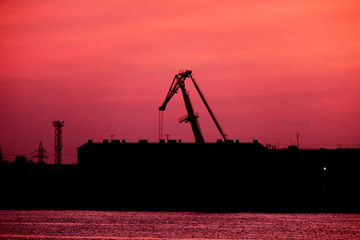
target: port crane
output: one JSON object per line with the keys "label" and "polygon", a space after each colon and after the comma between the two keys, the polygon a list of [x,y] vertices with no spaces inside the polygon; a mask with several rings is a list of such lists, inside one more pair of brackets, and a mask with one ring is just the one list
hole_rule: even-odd
{"label": "port crane", "polygon": [[190,78],[208,111],[210,115],[221,135],[225,142],[227,138],[222,129],[220,125],[216,119],[212,111],[200,89],[193,75],[191,70],[187,70],[176,74],[171,85],[166,97],[163,103],[159,108],[160,113],[159,126],[159,137],[162,138],[162,125],[163,121],[162,118],[162,114],[171,98],[176,94],[179,88],[181,89],[187,112],[187,116],[185,116],[179,119],[179,122],[190,122],[191,127],[193,132],[196,143],[203,143],[205,142],[202,134],[198,120],[198,115],[194,111],[190,99],[189,94],[185,87],[185,79]]}

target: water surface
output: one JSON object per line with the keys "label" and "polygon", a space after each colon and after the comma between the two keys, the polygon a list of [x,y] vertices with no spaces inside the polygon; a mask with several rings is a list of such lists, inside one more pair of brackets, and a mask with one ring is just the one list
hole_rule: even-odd
{"label": "water surface", "polygon": [[0,210],[0,239],[25,239],[29,240],[46,239],[360,239],[360,214],[295,214],[251,213],[228,213],[224,214],[214,213],[172,212],[143,212],[89,211],[57,211],[37,210],[33,211],[7,210]]}

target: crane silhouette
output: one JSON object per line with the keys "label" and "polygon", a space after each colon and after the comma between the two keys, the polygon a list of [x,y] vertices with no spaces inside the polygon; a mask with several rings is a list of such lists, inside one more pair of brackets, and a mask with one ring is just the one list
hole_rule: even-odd
{"label": "crane silhouette", "polygon": [[[193,75],[191,70],[186,70],[185,72],[181,72],[175,76],[165,99],[163,103],[159,108],[160,113],[165,111],[166,107],[168,103],[171,99],[177,92],[180,87],[187,112],[187,116],[180,118],[178,122],[190,122],[196,143],[203,143],[205,142],[201,131],[199,123],[197,118],[199,117],[194,111],[190,99],[189,94],[185,87],[185,79],[190,78],[210,115],[221,135],[225,142],[227,138],[222,129],[205,98],[200,89]],[[161,118],[163,114],[160,114],[160,133],[162,130],[162,125],[161,127],[162,122],[163,122]]]}

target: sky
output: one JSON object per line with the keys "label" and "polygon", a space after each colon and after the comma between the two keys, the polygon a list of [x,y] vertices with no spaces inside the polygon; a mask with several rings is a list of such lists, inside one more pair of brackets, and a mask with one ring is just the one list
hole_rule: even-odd
{"label": "sky", "polygon": [[[186,0],[182,1],[154,0],[64,0],[45,1],[39,0],[0,0],[0,146],[5,159],[12,161],[18,153],[31,159],[41,140],[49,157],[45,162],[54,163],[54,135],[53,120],[64,120],[63,135],[63,163],[77,163],[77,148],[91,139],[96,142],[111,138],[135,142],[142,138],[157,143],[159,134],[159,115],[158,108],[163,102],[175,74],[182,70],[191,70],[228,138],[245,142],[257,139],[263,144],[271,144],[282,148],[294,143],[299,132],[300,148],[315,148],[360,147],[360,3],[356,0],[307,0],[299,1],[277,0],[234,1]],[[180,139],[184,142],[194,142],[190,124],[178,123],[178,118],[187,113],[180,92],[171,99],[164,114],[164,133],[171,139]],[[195,110],[199,115],[199,121],[206,142],[214,142],[221,137],[190,81],[186,81],[186,86]]]}

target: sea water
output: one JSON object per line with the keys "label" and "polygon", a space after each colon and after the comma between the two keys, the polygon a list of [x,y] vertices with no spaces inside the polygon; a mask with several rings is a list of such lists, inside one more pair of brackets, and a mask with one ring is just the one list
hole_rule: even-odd
{"label": "sea water", "polygon": [[209,213],[187,212],[128,212],[106,211],[80,211],[16,210],[0,210],[0,239],[111,239],[360,239],[360,214],[342,214],[276,213]]}

